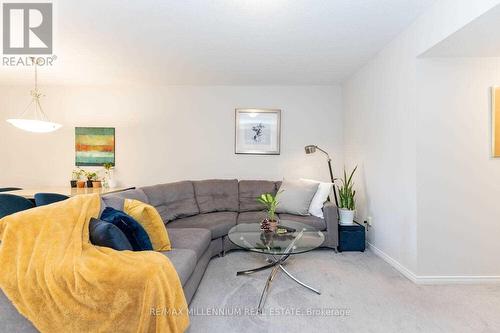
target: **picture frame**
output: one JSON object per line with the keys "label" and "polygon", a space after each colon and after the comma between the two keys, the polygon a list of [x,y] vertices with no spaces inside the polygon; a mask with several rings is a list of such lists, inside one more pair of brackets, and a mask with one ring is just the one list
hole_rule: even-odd
{"label": "picture frame", "polygon": [[75,166],[101,166],[107,163],[111,163],[114,167],[115,163],[115,127],[75,127]]}
{"label": "picture frame", "polygon": [[281,142],[281,109],[275,109],[239,108],[235,109],[235,154],[268,155],[279,155]]}

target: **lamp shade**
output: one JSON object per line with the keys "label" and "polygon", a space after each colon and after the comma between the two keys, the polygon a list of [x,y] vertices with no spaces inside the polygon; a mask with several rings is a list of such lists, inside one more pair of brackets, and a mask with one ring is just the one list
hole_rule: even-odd
{"label": "lamp shade", "polygon": [[[35,82],[34,89],[30,91],[31,98],[32,96],[31,102],[26,109],[22,113],[19,118],[13,118],[5,120],[17,128],[26,131],[38,133],[46,133],[58,130],[62,125],[50,121],[44,112],[40,100],[42,94],[38,88],[38,75],[37,66],[39,63],[39,58],[31,57],[35,71]],[[32,116],[28,116],[31,112]]]}
{"label": "lamp shade", "polygon": [[307,154],[311,154],[316,152],[316,148],[318,148],[314,145],[308,145],[303,149],[305,149],[305,153]]}
{"label": "lamp shade", "polygon": [[7,119],[7,122],[20,129],[31,132],[40,133],[46,133],[55,131],[62,126],[59,124],[47,121],[32,119]]}
{"label": "lamp shade", "polygon": [[[331,182],[335,185],[335,179],[333,175],[332,166],[332,160],[327,152],[319,147],[315,145],[308,145],[304,147],[304,149],[306,154],[312,154],[316,152],[317,150],[324,154],[327,159]],[[333,186],[333,190],[335,202],[335,203],[338,208],[338,200],[336,191],[335,186]]]}

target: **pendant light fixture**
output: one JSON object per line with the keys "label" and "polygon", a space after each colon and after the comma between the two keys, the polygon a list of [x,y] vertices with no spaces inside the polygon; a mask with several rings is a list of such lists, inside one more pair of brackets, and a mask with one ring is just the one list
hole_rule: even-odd
{"label": "pendant light fixture", "polygon": [[22,113],[19,118],[7,119],[7,122],[20,129],[31,132],[40,133],[46,133],[55,131],[61,127],[62,125],[50,121],[44,112],[40,102],[42,95],[38,88],[37,75],[38,58],[32,57],[31,59],[35,69],[35,84],[34,89],[30,91],[32,99],[30,103]]}

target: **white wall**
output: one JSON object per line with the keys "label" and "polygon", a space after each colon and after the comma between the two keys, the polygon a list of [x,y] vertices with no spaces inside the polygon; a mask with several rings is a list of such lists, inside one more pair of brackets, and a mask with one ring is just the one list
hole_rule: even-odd
{"label": "white wall", "polygon": [[499,252],[500,218],[500,159],[491,159],[491,120],[490,87],[500,84],[500,59],[491,58],[471,59],[428,59],[420,61],[418,65],[419,98],[417,155],[418,201],[418,233],[419,273],[426,276],[440,275],[451,276],[461,275],[470,276],[500,276]]}
{"label": "white wall", "polygon": [[416,221],[415,138],[415,95],[407,92],[415,90],[414,41],[412,34],[405,34],[404,38],[398,38],[375,59],[344,84],[343,100],[345,111],[345,138],[346,148],[345,155],[350,164],[356,163],[361,167],[358,176],[358,221],[371,216],[374,222],[369,234],[369,242],[391,256],[395,260],[411,270],[416,269]]}
{"label": "white wall", "polygon": [[[343,163],[342,152],[343,140],[340,88],[336,86],[242,87],[215,86],[141,87],[41,87],[46,97],[42,102],[50,118],[65,125],[59,131],[49,134],[32,134],[17,129],[2,120],[19,114],[29,101],[29,87],[2,87],[0,89],[0,160],[2,167],[0,174],[0,185],[30,187],[42,185],[55,186],[66,185],[74,167],[74,126],[105,126],[116,127],[116,177],[124,185],[144,185],[183,179],[222,178],[240,178],[279,179],[286,177],[311,177],[325,180],[329,178],[325,159],[318,154],[305,156],[303,147],[308,144],[316,144],[331,152],[338,168]],[[234,109],[240,107],[282,108],[282,137],[281,156],[234,155]]]}
{"label": "white wall", "polygon": [[[358,186],[360,194],[358,200],[359,220],[363,220],[369,215],[373,217],[373,225],[368,234],[369,241],[383,256],[411,278],[416,279],[421,272],[428,273],[420,257],[421,246],[429,246],[419,243],[425,235],[420,232],[422,217],[418,198],[426,193],[420,193],[420,181],[417,177],[417,166],[422,156],[417,155],[417,138],[427,129],[418,127],[424,123],[417,122],[418,109],[417,76],[418,56],[434,45],[499,3],[493,0],[470,1],[464,0],[443,0],[438,2],[419,18],[367,64],[343,83],[343,100],[345,116],[344,128],[346,149],[345,153],[347,164],[358,164],[362,167],[358,176]],[[454,266],[443,256],[439,268],[432,274],[450,273],[467,276],[471,271],[464,261],[461,266]],[[450,233],[456,237],[456,231],[451,224]],[[483,265],[484,271],[488,270],[490,263]],[[427,253],[432,253],[437,248],[429,248]],[[466,251],[467,246],[464,242],[462,251]],[[418,84],[426,84],[419,80]],[[464,161],[468,157],[462,156]]]}

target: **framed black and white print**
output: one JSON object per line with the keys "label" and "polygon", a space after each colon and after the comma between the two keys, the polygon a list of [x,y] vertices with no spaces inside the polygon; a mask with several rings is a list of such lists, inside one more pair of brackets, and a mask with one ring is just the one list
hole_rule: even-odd
{"label": "framed black and white print", "polygon": [[235,154],[253,154],[276,155],[280,155],[280,146],[281,110],[275,109],[236,109],[235,116]]}

